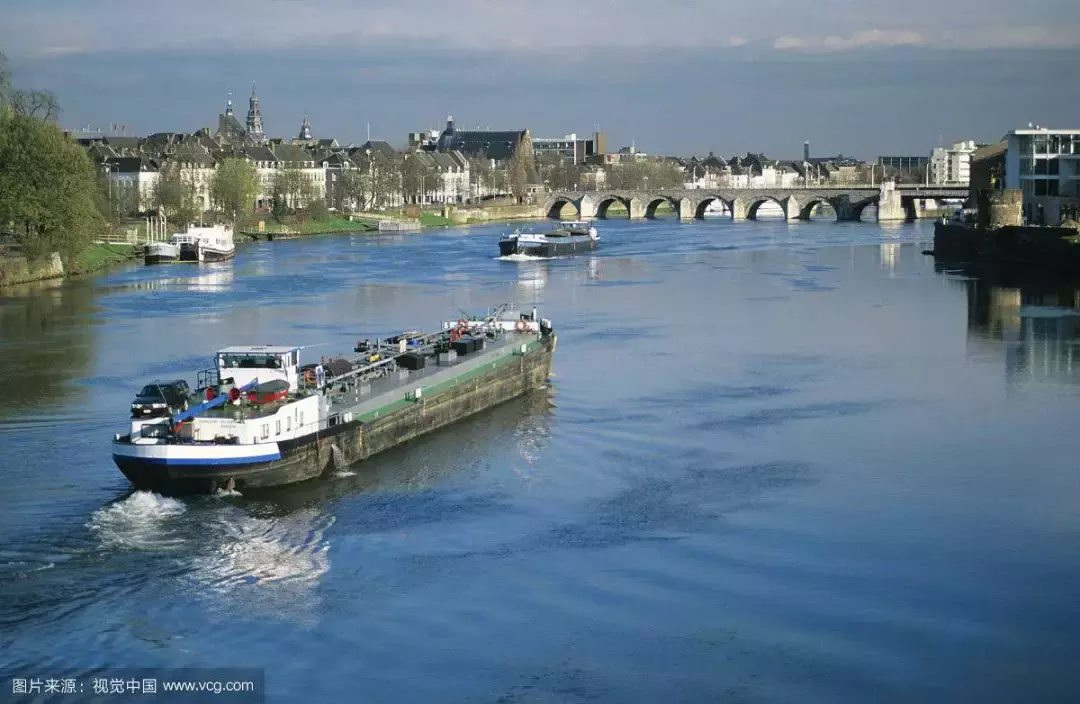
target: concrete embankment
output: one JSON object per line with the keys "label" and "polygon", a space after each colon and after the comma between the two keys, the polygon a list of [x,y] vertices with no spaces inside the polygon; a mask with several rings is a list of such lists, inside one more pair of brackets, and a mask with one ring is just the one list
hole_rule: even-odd
{"label": "concrete embankment", "polygon": [[59,253],[52,253],[32,262],[26,258],[18,247],[7,247],[0,251],[0,287],[58,279],[94,273],[115,265],[138,257],[140,248],[121,245],[93,244],[80,252],[65,264]]}
{"label": "concrete embankment", "polygon": [[934,246],[934,258],[942,262],[988,262],[1029,265],[1068,274],[1080,274],[1080,243],[1077,229],[1060,227],[1005,226],[992,229],[985,229],[940,223],[935,223]]}
{"label": "concrete embankment", "polygon": [[445,210],[444,216],[454,225],[462,225],[513,220],[538,220],[546,217],[546,213],[540,205],[494,205],[482,207],[462,207],[448,206]]}
{"label": "concrete embankment", "polygon": [[8,286],[64,277],[65,272],[64,265],[58,253],[54,253],[38,262],[30,263],[22,254],[0,256],[0,286]]}

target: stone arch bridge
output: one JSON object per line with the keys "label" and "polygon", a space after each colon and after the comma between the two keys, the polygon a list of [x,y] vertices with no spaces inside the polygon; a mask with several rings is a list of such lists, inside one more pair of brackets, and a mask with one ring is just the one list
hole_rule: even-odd
{"label": "stone arch bridge", "polygon": [[968,187],[902,186],[887,183],[879,187],[731,189],[679,189],[656,191],[610,190],[590,191],[563,191],[552,194],[543,205],[548,217],[559,218],[564,206],[568,204],[576,208],[579,218],[605,218],[610,207],[618,202],[626,209],[631,219],[652,218],[662,204],[670,204],[679,220],[703,219],[708,206],[718,200],[724,205],[734,220],[756,219],[759,208],[770,201],[779,206],[787,220],[809,219],[814,207],[823,204],[831,206],[839,220],[860,220],[864,209],[872,205],[877,208],[877,220],[884,221],[915,219],[920,216],[918,202],[923,199],[968,198]]}

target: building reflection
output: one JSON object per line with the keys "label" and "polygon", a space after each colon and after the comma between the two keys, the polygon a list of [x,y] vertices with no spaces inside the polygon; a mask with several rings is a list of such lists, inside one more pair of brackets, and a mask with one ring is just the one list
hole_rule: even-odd
{"label": "building reflection", "polygon": [[1080,383],[1080,283],[996,272],[992,275],[982,274],[966,281],[969,337],[978,342],[1003,344],[1007,377],[1011,384],[1038,383]]}

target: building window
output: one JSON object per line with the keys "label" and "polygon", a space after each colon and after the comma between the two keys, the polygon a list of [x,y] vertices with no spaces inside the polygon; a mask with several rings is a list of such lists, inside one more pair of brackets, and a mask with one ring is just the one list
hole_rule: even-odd
{"label": "building window", "polygon": [[1034,194],[1036,196],[1047,196],[1047,180],[1037,180],[1033,182]]}

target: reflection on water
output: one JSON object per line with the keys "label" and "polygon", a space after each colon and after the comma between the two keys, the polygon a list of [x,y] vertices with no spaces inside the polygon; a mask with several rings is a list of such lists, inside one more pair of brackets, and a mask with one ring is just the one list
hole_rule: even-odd
{"label": "reflection on water", "polygon": [[0,288],[0,378],[4,378],[4,402],[0,404],[0,417],[30,408],[54,406],[65,401],[70,401],[79,388],[69,383],[75,378],[86,375],[91,371],[94,339],[93,317],[95,294],[93,287],[84,281],[65,283],[49,282],[33,285]]}
{"label": "reflection on water", "polygon": [[893,241],[892,243],[883,243],[879,246],[881,266],[891,274],[895,273],[897,262],[897,257],[902,245]]}
{"label": "reflection on water", "polygon": [[102,287],[102,292],[125,291],[160,291],[164,290],[209,293],[229,290],[234,282],[234,271],[232,262],[196,265],[192,264],[181,264],[169,265],[168,276],[161,278],[138,279],[109,287]]}
{"label": "reflection on water", "polygon": [[968,327],[977,349],[983,344],[990,343],[1003,350],[1007,377],[1011,386],[1029,383],[1080,383],[1080,283],[1015,272],[969,272],[974,275],[965,282],[968,304]]}

